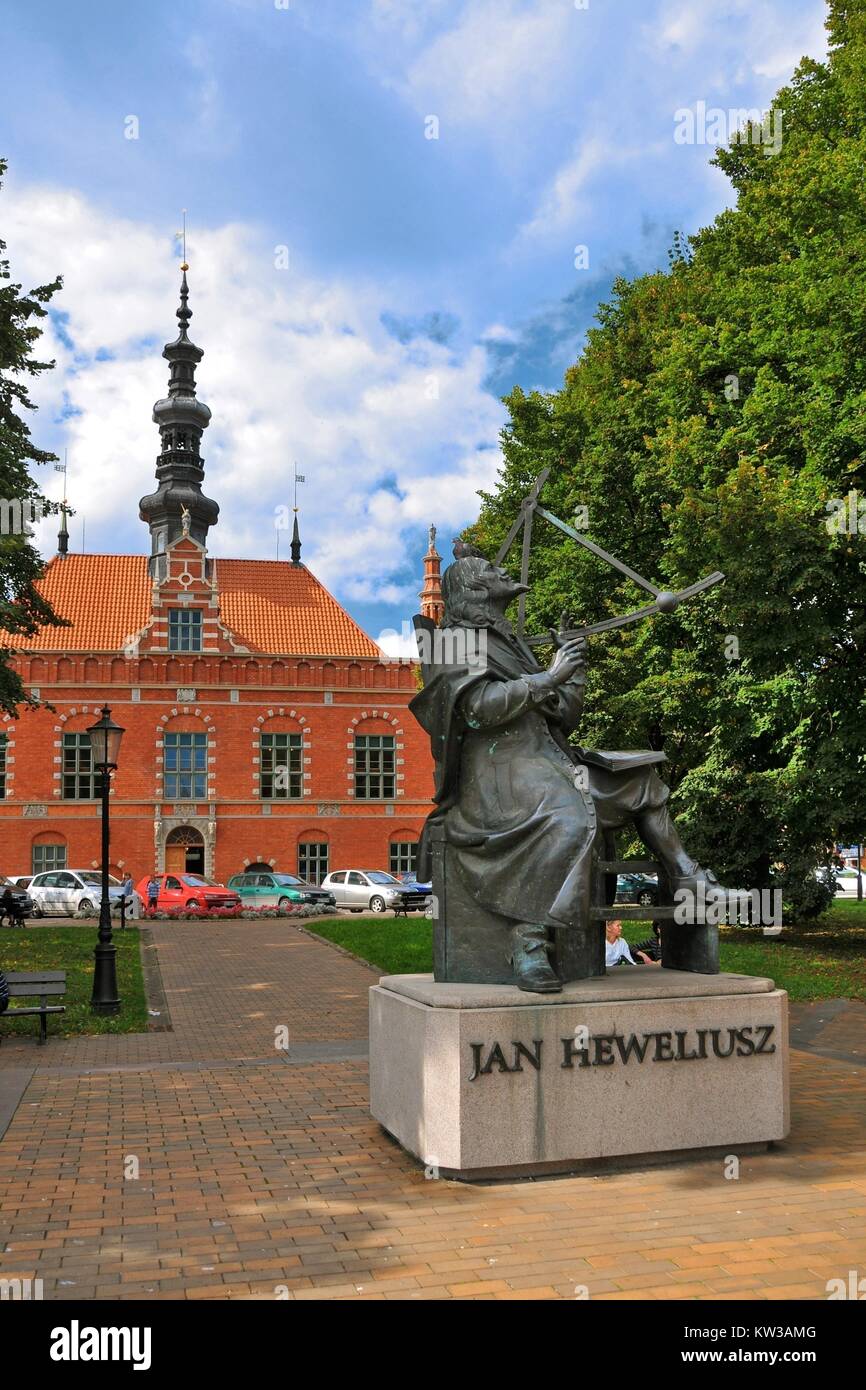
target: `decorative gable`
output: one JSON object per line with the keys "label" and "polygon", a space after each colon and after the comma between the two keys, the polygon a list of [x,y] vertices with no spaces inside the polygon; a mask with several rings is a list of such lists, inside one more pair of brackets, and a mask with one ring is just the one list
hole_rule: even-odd
{"label": "decorative gable", "polygon": [[200,612],[201,618],[194,626],[200,634],[194,647],[176,649],[204,654],[234,653],[248,655],[250,650],[222,623],[215,568],[204,547],[187,533],[167,544],[162,575],[152,580],[151,620],[139,636],[138,651],[142,654],[167,653],[171,648],[170,634],[173,626],[183,625],[185,631],[193,630],[193,619],[185,616]]}

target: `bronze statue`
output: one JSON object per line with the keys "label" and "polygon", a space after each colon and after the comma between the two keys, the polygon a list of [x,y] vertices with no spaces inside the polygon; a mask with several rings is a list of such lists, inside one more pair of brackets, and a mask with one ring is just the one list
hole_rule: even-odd
{"label": "bronze statue", "polygon": [[[506,608],[529,588],[472,548],[458,541],[455,560],[443,575],[444,618],[432,650],[421,651],[424,688],[411,703],[412,711],[430,737],[436,768],[435,805],[422,834],[419,873],[430,874],[434,841],[443,846],[444,857],[433,870],[434,892],[449,912],[463,914],[471,941],[473,912],[485,928],[477,927],[477,962],[464,958],[458,970],[440,964],[435,978],[497,980],[510,978],[523,990],[547,994],[561,990],[564,972],[556,973],[548,957],[557,931],[587,927],[590,914],[594,848],[601,833],[631,824],[663,867],[672,888],[723,892],[714,875],[688,856],[667,808],[669,791],[655,769],[666,757],[661,752],[606,752],[583,749],[569,742],[583,709],[587,642],[582,637],[564,636],[546,669],[538,664],[531,647],[506,619]],[[511,975],[498,975],[489,962],[492,942],[511,965]]]}

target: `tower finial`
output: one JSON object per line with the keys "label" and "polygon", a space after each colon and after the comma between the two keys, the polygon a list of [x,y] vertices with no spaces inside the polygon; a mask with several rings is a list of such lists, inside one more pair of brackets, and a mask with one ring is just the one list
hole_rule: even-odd
{"label": "tower finial", "polygon": [[58,533],[58,557],[65,557],[68,553],[68,545],[69,539],[67,521],[67,512],[65,498],[61,508],[61,522],[60,529]]}
{"label": "tower finial", "polygon": [[186,343],[190,341],[188,335],[188,325],[193,313],[188,306],[189,290],[186,275],[188,266],[185,261],[182,265],[182,278],[180,292],[180,305],[175,313],[180,325],[179,335],[176,341],[178,343]]}
{"label": "tower finial", "polygon": [[300,565],[301,561],[301,543],[299,531],[297,511],[295,511],[291,547],[292,564],[296,565]]}

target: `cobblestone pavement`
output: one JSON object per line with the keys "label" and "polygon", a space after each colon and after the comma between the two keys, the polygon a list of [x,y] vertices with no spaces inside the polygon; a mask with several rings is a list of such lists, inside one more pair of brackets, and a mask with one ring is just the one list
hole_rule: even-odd
{"label": "cobblestone pavement", "polygon": [[[365,1049],[367,987],[377,976],[365,966],[283,922],[152,928],[174,1032],[51,1041],[43,1050],[27,1039],[6,1041],[0,1049],[0,1126],[4,1092],[21,1097],[0,1147],[1,1277],[42,1277],[46,1298],[545,1299],[589,1297],[603,1299],[825,1298],[827,1280],[866,1266],[866,1006],[838,1001],[793,1008],[794,1062],[792,1138],[771,1152],[742,1158],[739,1180],[725,1180],[721,1161],[702,1161],[631,1173],[471,1185],[431,1179],[381,1131],[368,1115]],[[289,1027],[289,1054],[276,1050],[274,1029]]]}

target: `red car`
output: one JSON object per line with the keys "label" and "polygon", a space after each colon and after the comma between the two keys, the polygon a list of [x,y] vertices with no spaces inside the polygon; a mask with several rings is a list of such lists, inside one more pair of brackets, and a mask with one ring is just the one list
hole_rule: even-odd
{"label": "red car", "polygon": [[[210,911],[216,909],[232,909],[240,907],[241,899],[237,893],[223,886],[196,874],[153,874],[160,886],[156,909],[162,911],[174,909],[189,911]],[[148,905],[148,885],[151,876],[147,876],[138,883],[136,890],[146,911]]]}

